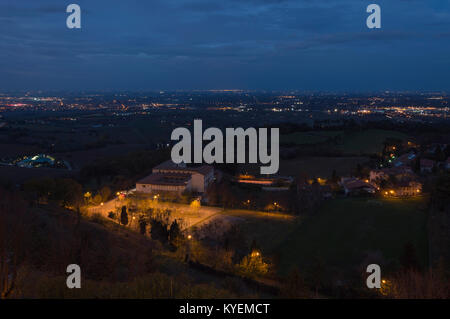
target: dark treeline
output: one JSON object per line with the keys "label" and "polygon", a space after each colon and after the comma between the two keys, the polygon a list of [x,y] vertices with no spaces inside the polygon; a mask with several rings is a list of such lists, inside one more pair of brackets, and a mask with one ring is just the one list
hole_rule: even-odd
{"label": "dark treeline", "polygon": [[280,134],[288,134],[298,132],[302,132],[314,130],[332,131],[336,130],[353,131],[357,130],[378,129],[399,131],[410,134],[419,133],[436,133],[441,134],[450,133],[450,128],[448,124],[444,122],[440,123],[408,122],[401,122],[389,120],[369,121],[364,120],[358,121],[354,119],[344,119],[338,122],[331,120],[316,120],[312,126],[305,123],[281,122],[281,123],[266,125],[266,127],[280,128]]}
{"label": "dark treeline", "polygon": [[[237,297],[232,291],[214,285],[195,282],[182,270],[185,266],[176,264],[178,271],[172,273],[162,259],[158,260],[155,241],[105,220],[99,222],[76,213],[56,206],[47,205],[43,207],[30,206],[18,192],[11,192],[0,189],[0,299],[7,298],[185,298],[189,297],[200,298],[224,298]],[[66,289],[67,266],[71,264],[78,264],[82,270],[83,289]],[[175,224],[168,229],[170,243],[176,242],[181,233]],[[177,262],[168,262],[173,268]]]}
{"label": "dark treeline", "polygon": [[150,174],[153,167],[170,158],[170,149],[160,149],[158,150],[153,150],[134,152],[124,155],[120,155],[108,158],[91,163],[82,168],[80,172],[80,182],[85,185],[91,185],[92,188],[98,189],[106,184],[113,189],[126,189],[134,187],[136,180]]}

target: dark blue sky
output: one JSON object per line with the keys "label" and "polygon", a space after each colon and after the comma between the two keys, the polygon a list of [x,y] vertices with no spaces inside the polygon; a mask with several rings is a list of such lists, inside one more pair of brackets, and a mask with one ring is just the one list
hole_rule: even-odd
{"label": "dark blue sky", "polygon": [[[284,90],[289,89],[324,91],[421,90],[450,90],[450,0],[223,0],[69,0],[0,0],[0,91],[20,89],[67,89],[71,90],[92,89],[149,90],[170,89],[223,89],[227,88]],[[65,7],[71,3],[80,4],[82,11],[82,30],[67,30]],[[366,26],[366,6],[371,3],[380,4],[382,11],[382,30],[369,30]]]}

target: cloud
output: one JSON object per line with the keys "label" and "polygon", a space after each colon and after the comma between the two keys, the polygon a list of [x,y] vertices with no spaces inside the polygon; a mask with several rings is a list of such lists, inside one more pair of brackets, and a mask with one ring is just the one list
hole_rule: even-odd
{"label": "cloud", "polygon": [[[383,56],[400,55],[416,55],[421,63],[431,60],[437,51],[450,56],[450,45],[447,39],[450,32],[450,8],[434,1],[379,1],[382,8],[382,30],[368,30],[365,25],[367,3],[357,0],[164,0],[141,1],[135,0],[114,2],[103,0],[92,1],[78,0],[82,10],[82,30],[70,30],[65,27],[65,3],[58,0],[24,1],[0,5],[0,54],[2,69],[15,77],[19,83],[20,74],[28,74],[27,68],[36,68],[36,77],[46,78],[45,71],[54,73],[59,69],[81,76],[86,71],[85,77],[107,76],[129,74],[127,67],[134,72],[136,79],[159,79],[153,72],[172,74],[187,78],[195,71],[196,76],[209,75],[211,68],[218,69],[228,66],[227,73],[246,78],[262,71],[257,68],[270,70],[273,78],[280,77],[280,69],[302,67],[301,56],[313,56],[311,52],[325,54],[331,60],[338,60],[345,56],[378,52],[380,60]],[[351,63],[344,62],[341,67],[351,74]],[[0,85],[9,85],[3,73],[0,77]],[[324,63],[313,59],[311,65],[317,64],[319,70]]]}

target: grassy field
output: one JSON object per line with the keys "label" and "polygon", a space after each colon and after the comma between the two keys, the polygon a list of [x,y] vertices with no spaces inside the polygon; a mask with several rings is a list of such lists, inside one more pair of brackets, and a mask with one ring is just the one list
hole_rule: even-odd
{"label": "grassy field", "polygon": [[352,269],[361,263],[367,252],[379,252],[387,263],[398,261],[403,252],[404,246],[407,242],[413,242],[419,262],[425,265],[427,260],[426,218],[423,199],[402,200],[398,199],[385,199],[381,200],[356,198],[334,199],[326,203],[318,214],[307,219],[285,238],[275,250],[281,250],[280,273],[286,273],[295,265],[301,268],[309,264],[313,258],[320,257],[327,265],[347,270]]}
{"label": "grassy field", "polygon": [[348,175],[356,168],[357,164],[361,164],[368,161],[368,157],[306,157],[302,158],[289,160],[281,160],[279,174],[293,176],[297,176],[301,173],[306,174],[311,178],[316,177],[329,178],[332,174],[334,168],[339,176]]}
{"label": "grassy field", "polygon": [[0,158],[5,157],[17,157],[42,152],[42,149],[35,145],[10,144],[0,144]]}
{"label": "grassy field", "polygon": [[286,235],[295,230],[298,224],[296,219],[290,215],[287,215],[279,213],[265,213],[257,211],[237,210],[226,210],[220,213],[223,215],[239,218],[239,226],[246,235],[248,240],[251,241],[255,240],[261,249],[263,253],[271,251],[281,243],[285,239]]}
{"label": "grassy field", "polygon": [[341,131],[312,131],[308,132],[297,132],[280,136],[280,144],[295,144],[299,145],[312,144],[322,143],[327,141],[331,137],[342,135],[344,133]]}
{"label": "grassy field", "polygon": [[[344,154],[370,154],[382,152],[384,141],[388,138],[397,138],[403,140],[408,139],[407,135],[401,132],[386,130],[370,129],[368,130],[351,132],[337,131],[321,131],[299,132],[280,136],[280,144],[287,144],[308,145],[324,143],[324,147],[330,150],[336,150],[341,152]],[[338,141],[331,141],[329,140],[334,137],[338,137]]]}
{"label": "grassy field", "polygon": [[133,133],[137,134],[137,138],[141,139],[143,143],[147,143],[151,140],[156,141],[168,141],[170,137],[172,129],[170,126],[164,125],[158,120],[147,118],[142,119],[134,119],[132,123],[129,124],[133,127]]}
{"label": "grassy field", "polygon": [[388,138],[395,138],[403,140],[407,139],[407,135],[403,133],[395,131],[371,129],[359,132],[351,133],[353,134],[348,133],[344,134],[343,138],[343,142],[341,145],[337,145],[337,149],[341,151],[345,154],[353,154],[357,153],[362,154],[367,154],[378,153],[382,151],[384,141]]}

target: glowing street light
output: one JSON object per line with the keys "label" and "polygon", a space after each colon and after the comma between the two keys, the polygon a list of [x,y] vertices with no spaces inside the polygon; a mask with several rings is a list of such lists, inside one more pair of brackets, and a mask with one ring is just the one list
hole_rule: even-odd
{"label": "glowing street light", "polygon": [[252,251],[250,255],[252,256],[250,257],[259,257],[260,256],[260,252],[256,250],[255,250],[253,251]]}

